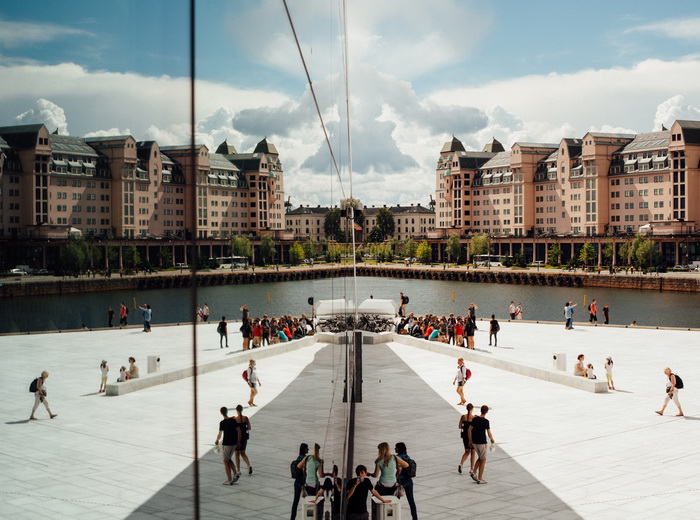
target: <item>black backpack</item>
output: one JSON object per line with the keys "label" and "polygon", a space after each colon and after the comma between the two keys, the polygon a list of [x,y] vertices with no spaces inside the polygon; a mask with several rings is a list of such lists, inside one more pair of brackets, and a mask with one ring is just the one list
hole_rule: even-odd
{"label": "black backpack", "polygon": [[403,298],[403,304],[406,305],[409,303],[409,297],[406,295],[404,295]]}
{"label": "black backpack", "polygon": [[412,478],[416,477],[417,465],[415,461],[409,457],[407,457],[404,461],[408,463],[408,467],[404,468],[403,467],[402,473],[407,477]]}
{"label": "black backpack", "polygon": [[300,479],[304,477],[304,473],[302,469],[298,467],[299,461],[300,463],[303,457],[299,457],[294,460],[290,463],[291,478],[295,479]]}
{"label": "black backpack", "polygon": [[34,393],[38,391],[38,379],[40,378],[36,377],[31,383],[29,387],[29,391],[30,393]]}
{"label": "black backpack", "polygon": [[675,376],[676,382],[675,388],[679,389],[683,389],[684,388],[684,384],[683,381],[679,375],[675,374],[672,374]]}

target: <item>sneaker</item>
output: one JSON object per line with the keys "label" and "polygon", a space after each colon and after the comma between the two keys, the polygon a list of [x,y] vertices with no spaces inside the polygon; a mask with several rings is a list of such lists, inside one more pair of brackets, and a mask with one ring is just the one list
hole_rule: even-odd
{"label": "sneaker", "polygon": [[488,482],[484,480],[477,480],[477,484],[487,484]]}
{"label": "sneaker", "polygon": [[470,476],[475,482],[479,483],[479,481],[476,476],[473,472],[470,472]]}
{"label": "sneaker", "polygon": [[458,466],[458,470],[457,470],[460,475],[462,472],[462,468],[461,464],[459,465]]}
{"label": "sneaker", "polygon": [[51,415],[50,416],[51,420],[52,419],[58,416],[56,415],[58,414],[53,414]]}

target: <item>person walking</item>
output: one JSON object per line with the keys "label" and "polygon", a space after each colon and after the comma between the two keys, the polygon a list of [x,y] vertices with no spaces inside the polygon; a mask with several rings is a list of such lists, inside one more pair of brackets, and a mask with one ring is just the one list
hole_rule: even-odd
{"label": "person walking", "polygon": [[248,385],[250,389],[250,397],[248,403],[249,406],[253,407],[258,406],[254,403],[254,399],[258,392],[257,387],[263,385],[257,375],[256,366],[256,361],[252,358],[249,362],[249,366],[247,370],[247,379]]}
{"label": "person walking", "polygon": [[475,456],[474,448],[469,440],[468,431],[474,417],[473,412],[473,404],[469,402],[466,406],[467,413],[461,416],[458,425],[461,432],[461,436],[464,447],[464,452],[458,466],[458,473],[462,474],[462,467],[467,459],[470,459],[470,475],[473,479],[474,474]]}
{"label": "person walking", "polygon": [[489,323],[489,346],[492,346],[492,339],[493,337],[493,346],[497,346],[497,335],[500,330],[500,326],[498,322],[495,318],[495,314],[491,314],[491,319]]}
{"label": "person walking", "polygon": [[210,313],[210,310],[207,303],[204,303],[203,307],[202,308],[202,319],[204,322],[208,322],[209,317]]}
{"label": "person walking", "polygon": [[108,315],[107,319],[108,323],[108,327],[111,328],[114,326],[113,323],[115,315],[115,313],[112,307],[108,305]]}
{"label": "person walking", "polygon": [[670,400],[672,400],[678,409],[676,416],[684,416],[679,400],[679,390],[683,388],[683,383],[680,377],[673,373],[670,368],[664,368],[664,373],[668,378],[666,386],[666,396],[661,410],[655,412],[659,415],[663,415],[666,408]]}
{"label": "person walking", "polygon": [[299,465],[306,456],[308,452],[308,445],[305,443],[301,443],[299,449],[298,457],[292,463],[298,471],[293,471],[294,479],[294,496],[291,513],[291,520],[295,520],[296,519],[298,504],[304,487],[305,479],[305,475],[303,470]]}
{"label": "person walking", "polygon": [[593,299],[589,305],[588,309],[589,311],[589,323],[594,323],[595,321],[595,325],[596,327],[598,322],[597,313],[597,303],[596,299]]}
{"label": "person walking", "polygon": [[464,386],[467,380],[467,370],[464,364],[464,359],[460,357],[457,361],[458,369],[452,384],[455,385],[456,383],[456,391],[460,397],[460,401],[457,405],[464,405],[466,402],[463,392],[464,390]]}
{"label": "person walking", "polygon": [[228,409],[221,406],[220,411],[224,419],[219,423],[219,430],[214,444],[218,446],[223,434],[222,450],[221,451],[227,480],[223,485],[232,485],[240,478],[240,474],[234,461],[233,457],[238,441],[239,431],[235,419],[228,416]]}
{"label": "person walking", "polygon": [[239,430],[237,442],[235,450],[235,463],[240,472],[240,457],[247,464],[249,476],[254,472],[246,453],[246,449],[249,436],[249,432],[251,429],[251,424],[249,418],[242,414],[243,408],[239,403],[236,408],[237,415],[234,419]]}
{"label": "person walking", "polygon": [[605,303],[603,309],[604,324],[609,324],[609,307],[608,303]]}
{"label": "person walking", "polygon": [[398,488],[397,474],[400,469],[408,467],[408,463],[404,460],[397,457],[391,454],[388,442],[383,442],[378,445],[378,456],[375,462],[375,471],[370,475],[374,478],[380,477],[375,488],[380,495],[385,496],[395,495]]}
{"label": "person walking", "polygon": [[408,302],[408,298],[401,292],[400,291],[399,304],[399,316],[405,316],[406,308],[407,307],[405,307]]}
{"label": "person walking", "polygon": [[106,392],[106,387],[109,370],[109,368],[106,360],[102,360],[100,367],[101,373],[101,381],[100,388],[98,393]]}
{"label": "person walking", "polygon": [[565,327],[566,330],[573,330],[573,323],[574,307],[578,304],[574,304],[570,301],[565,302],[564,315],[566,320]]}
{"label": "person walking", "polygon": [[119,324],[120,328],[125,327],[127,326],[128,316],[128,309],[122,301],[120,304],[120,319]]}
{"label": "person walking", "polygon": [[515,311],[516,319],[519,320],[523,320],[524,313],[523,312],[522,304],[519,302],[516,308],[516,313]]}
{"label": "person walking", "polygon": [[403,489],[409,505],[412,520],[418,520],[417,510],[413,492],[413,479],[409,474],[411,460],[407,453],[407,449],[405,443],[399,441],[395,446],[396,457],[407,463],[407,467],[401,469],[399,473],[399,483]]}
{"label": "person walking", "polygon": [[607,357],[604,366],[605,370],[608,387],[608,389],[616,390],[615,389],[612,372],[613,366],[613,361],[611,357]]}
{"label": "person walking", "polygon": [[[35,412],[39,405],[43,404],[52,420],[54,418],[58,415],[51,412],[47,398],[46,380],[49,376],[48,371],[42,371],[41,375],[36,380],[35,390],[33,390],[35,401],[30,417],[30,420],[38,420],[35,416]],[[30,389],[35,386],[32,382]]]}
{"label": "person walking", "polygon": [[217,327],[217,331],[220,336],[220,348],[223,348],[224,338],[225,340],[225,347],[229,349],[228,339],[227,326],[226,317],[222,315],[220,322]]}
{"label": "person walking", "polygon": [[490,428],[490,423],[486,416],[489,410],[488,405],[481,405],[481,415],[474,417],[468,431],[469,442],[474,446],[478,459],[475,465],[475,470],[472,478],[478,484],[485,484],[488,482],[483,479],[483,475],[486,462],[488,447],[486,439],[487,435],[493,445],[495,443]]}
{"label": "person walking", "polygon": [[516,313],[515,315],[516,307],[514,301],[511,301],[509,307],[509,313],[511,320],[515,320],[516,318]]}
{"label": "person walking", "polygon": [[150,324],[152,316],[152,312],[151,308],[149,304],[144,304],[138,308],[142,311],[143,321],[143,325],[144,327],[143,332],[151,332],[151,326]]}

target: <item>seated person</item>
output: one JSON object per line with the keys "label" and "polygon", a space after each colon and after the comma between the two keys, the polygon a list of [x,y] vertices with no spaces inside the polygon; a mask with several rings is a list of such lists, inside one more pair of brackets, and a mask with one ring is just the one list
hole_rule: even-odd
{"label": "seated person", "polygon": [[587,366],[586,373],[586,377],[589,379],[597,379],[597,378],[594,372],[594,368],[592,364],[589,363]]}
{"label": "seated person", "polygon": [[135,379],[139,377],[139,370],[136,364],[135,359],[134,357],[130,357],[129,360],[130,364],[129,369],[127,373],[127,379]]}
{"label": "seated person", "polygon": [[282,328],[278,332],[277,336],[278,338],[278,342],[287,342],[290,340],[289,339]]}
{"label": "seated person", "polygon": [[123,382],[127,380],[127,372],[126,367],[122,366],[120,370],[119,375],[117,382]]}
{"label": "seated person", "polygon": [[438,341],[439,337],[439,329],[433,329],[428,336],[427,339],[431,341]]}
{"label": "seated person", "polygon": [[585,355],[581,354],[577,357],[578,360],[574,367],[574,374],[575,376],[579,376],[586,377],[586,369],[584,366],[584,356]]}

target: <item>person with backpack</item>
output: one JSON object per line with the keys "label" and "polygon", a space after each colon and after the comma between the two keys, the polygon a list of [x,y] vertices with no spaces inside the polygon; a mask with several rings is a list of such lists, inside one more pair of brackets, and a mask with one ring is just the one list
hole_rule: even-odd
{"label": "person with backpack", "polygon": [[257,387],[262,385],[262,384],[257,375],[256,368],[256,363],[254,359],[250,359],[249,362],[249,366],[244,373],[246,376],[245,378],[250,389],[250,398],[248,402],[249,406],[253,407],[258,406],[254,403],[254,399],[258,392]]}
{"label": "person with backpack", "polygon": [[458,366],[458,370],[453,380],[453,385],[457,384],[456,391],[460,397],[460,401],[457,405],[464,405],[466,401],[463,394],[464,386],[467,380],[467,369],[464,364],[464,359],[460,357],[457,361]]}
{"label": "person with backpack", "polygon": [[400,469],[408,467],[408,463],[404,460],[397,457],[391,454],[388,442],[383,442],[378,445],[378,456],[375,462],[375,471],[370,475],[374,478],[380,477],[375,487],[378,494],[384,496],[395,495],[398,488],[397,474]]}
{"label": "person with backpack", "polygon": [[296,519],[298,504],[304,487],[305,477],[303,469],[298,466],[306,456],[308,452],[308,445],[305,443],[301,443],[299,449],[299,455],[291,464],[291,475],[294,480],[294,496],[291,513],[291,520],[295,520]]}
{"label": "person with backpack", "polygon": [[30,386],[30,392],[34,393],[35,403],[30,416],[30,420],[38,420],[35,416],[35,412],[39,405],[43,403],[51,419],[55,418],[58,415],[51,412],[47,399],[46,400],[47,392],[45,382],[49,375],[48,371],[42,371],[41,375],[33,380]]}
{"label": "person with backpack", "polygon": [[495,318],[495,314],[492,314],[491,317],[489,329],[489,346],[492,346],[492,337],[493,339],[493,345],[496,346],[497,348],[497,335],[500,330],[500,326],[498,322]]}
{"label": "person with backpack", "polygon": [[676,374],[672,373],[671,369],[667,367],[664,370],[664,374],[668,377],[668,381],[666,385],[666,396],[661,410],[655,412],[659,415],[663,415],[664,412],[670,400],[672,400],[678,409],[676,416],[684,416],[679,400],[678,393],[684,386],[682,379]]}
{"label": "person with backpack", "polygon": [[413,489],[413,478],[415,475],[416,464],[407,454],[407,449],[405,443],[399,441],[395,446],[395,450],[397,457],[407,463],[407,467],[401,469],[399,475],[399,483],[403,490],[408,501],[412,520],[417,520],[417,510],[414,498]]}
{"label": "person with backpack", "polygon": [[220,348],[223,348],[223,343],[225,338],[226,348],[229,348],[228,341],[227,326],[226,317],[222,315],[221,321],[217,327],[217,331],[220,336]]}

